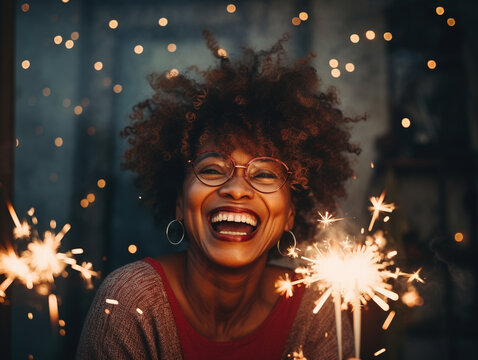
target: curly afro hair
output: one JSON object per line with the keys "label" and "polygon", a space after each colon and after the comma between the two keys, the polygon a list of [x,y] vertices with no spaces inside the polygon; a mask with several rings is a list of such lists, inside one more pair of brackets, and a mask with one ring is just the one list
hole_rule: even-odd
{"label": "curly afro hair", "polygon": [[360,154],[359,146],[350,143],[349,123],[363,119],[345,117],[337,107],[338,101],[335,89],[331,88],[326,93],[319,90],[319,80],[315,68],[310,65],[312,53],[294,63],[288,62],[283,44],[289,37],[286,33],[269,51],[255,51],[249,48],[244,48],[242,60],[229,60],[210,32],[204,31],[207,46],[219,60],[217,65],[203,72],[192,66],[184,75],[176,72],[167,72],[151,74],[148,79],[154,92],[151,97],[135,105],[130,116],[131,124],[122,131],[122,136],[128,139],[129,147],[123,155],[123,167],[138,173],[137,183],[143,189],[143,197],[152,207],[155,220],[160,223],[174,215],[176,201],[186,175],[187,160],[192,158],[203,144],[211,142],[226,152],[232,151],[232,147],[240,138],[241,145],[253,155],[271,156],[283,160],[292,171],[290,182],[296,213],[294,232],[302,239],[310,238],[315,232],[316,222],[314,216],[319,209],[335,210],[337,198],[345,196],[344,182],[353,175],[350,155]]}

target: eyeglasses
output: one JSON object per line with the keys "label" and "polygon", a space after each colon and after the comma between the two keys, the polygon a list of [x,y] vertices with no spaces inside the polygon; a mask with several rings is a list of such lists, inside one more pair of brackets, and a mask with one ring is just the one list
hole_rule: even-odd
{"label": "eyeglasses", "polygon": [[269,157],[259,157],[252,159],[245,165],[237,165],[231,157],[225,154],[215,151],[206,151],[198,154],[195,160],[189,160],[188,162],[192,167],[195,174],[199,181],[208,186],[220,186],[226,183],[234,174],[236,168],[244,168],[244,177],[248,184],[256,190],[263,193],[271,193],[280,189],[286,182],[290,174],[289,168],[281,161],[277,159]]}

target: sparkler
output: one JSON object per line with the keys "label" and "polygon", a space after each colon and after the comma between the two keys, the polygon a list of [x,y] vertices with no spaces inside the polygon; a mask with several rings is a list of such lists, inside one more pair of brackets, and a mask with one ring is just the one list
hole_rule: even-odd
{"label": "sparkler", "polygon": [[[291,281],[288,276],[279,279],[276,283],[276,291],[288,297],[293,295],[294,286],[301,284],[308,286],[315,284],[322,293],[316,303],[312,313],[317,313],[331,296],[334,304],[337,334],[338,351],[339,359],[342,359],[342,341],[341,310],[350,306],[353,311],[353,325],[355,348],[355,357],[359,359],[360,353],[361,321],[361,306],[372,300],[385,311],[389,310],[388,300],[399,300],[399,295],[393,291],[393,286],[388,282],[401,276],[408,277],[408,282],[416,281],[424,283],[419,275],[420,269],[414,273],[410,274],[402,272],[399,268],[392,269],[393,259],[397,254],[397,250],[383,251],[386,242],[382,231],[377,231],[373,236],[367,235],[363,241],[351,242],[347,236],[343,239],[326,240],[322,243],[316,243],[308,247],[308,251],[300,258],[305,261],[305,266],[297,267],[295,271],[301,278]],[[394,204],[384,204],[385,191],[379,198],[371,197],[373,215],[369,228],[370,232],[381,211],[390,212],[395,208]],[[321,218],[320,222],[327,226],[332,218],[326,211],[324,216],[319,213]],[[387,328],[393,317],[390,316]]]}
{"label": "sparkler", "polygon": [[[4,274],[6,278],[0,285],[0,298],[6,297],[6,289],[16,280],[25,285],[28,289],[32,289],[36,286],[39,293],[45,294],[45,286],[47,295],[56,277],[63,273],[68,265],[73,269],[79,272],[87,284],[88,289],[92,287],[92,277],[99,277],[99,273],[93,270],[91,262],[83,262],[79,265],[73,255],[84,253],[82,249],[74,249],[63,253],[59,251],[62,239],[71,228],[69,224],[64,225],[62,229],[56,234],[53,230],[57,222],[51,222],[52,229],[45,232],[43,238],[40,237],[34,225],[38,223],[32,207],[28,212],[31,219],[31,227],[26,220],[20,221],[11,203],[7,200],[7,206],[14,225],[13,235],[16,240],[23,239],[28,240],[26,250],[19,252],[15,251],[12,244],[6,243],[6,249],[0,251],[0,274]],[[49,293],[49,305],[51,322],[56,324],[58,316],[58,304],[56,295]]]}

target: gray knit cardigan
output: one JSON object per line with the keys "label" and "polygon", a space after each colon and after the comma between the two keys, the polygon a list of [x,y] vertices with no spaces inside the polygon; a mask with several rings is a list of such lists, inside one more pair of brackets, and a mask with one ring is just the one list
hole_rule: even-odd
{"label": "gray knit cardigan", "polygon": [[[130,359],[173,360],[183,359],[175,322],[161,277],[152,266],[143,261],[137,261],[114,271],[105,279],[98,290],[85,322],[77,351],[77,360],[101,359],[122,360]],[[284,348],[281,359],[292,359],[292,353],[302,347],[304,356],[309,360],[334,360],[338,358],[335,321],[333,305],[329,300],[317,314],[313,314],[314,303],[318,298],[317,292],[309,288],[305,292]],[[342,316],[343,320],[343,353],[345,358],[352,355],[353,341],[351,327],[346,316]]]}

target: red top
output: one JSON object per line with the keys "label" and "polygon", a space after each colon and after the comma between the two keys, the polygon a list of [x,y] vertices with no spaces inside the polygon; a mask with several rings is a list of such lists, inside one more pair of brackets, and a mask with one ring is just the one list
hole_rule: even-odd
{"label": "red top", "polygon": [[227,360],[280,359],[291,327],[302,298],[305,288],[300,286],[292,297],[288,298],[281,296],[269,315],[259,327],[250,334],[238,339],[230,341],[213,341],[199,334],[190,324],[183,313],[166,277],[161,265],[157,260],[150,258],[143,259],[154,268],[162,279],[175,320],[184,360],[223,359]]}

